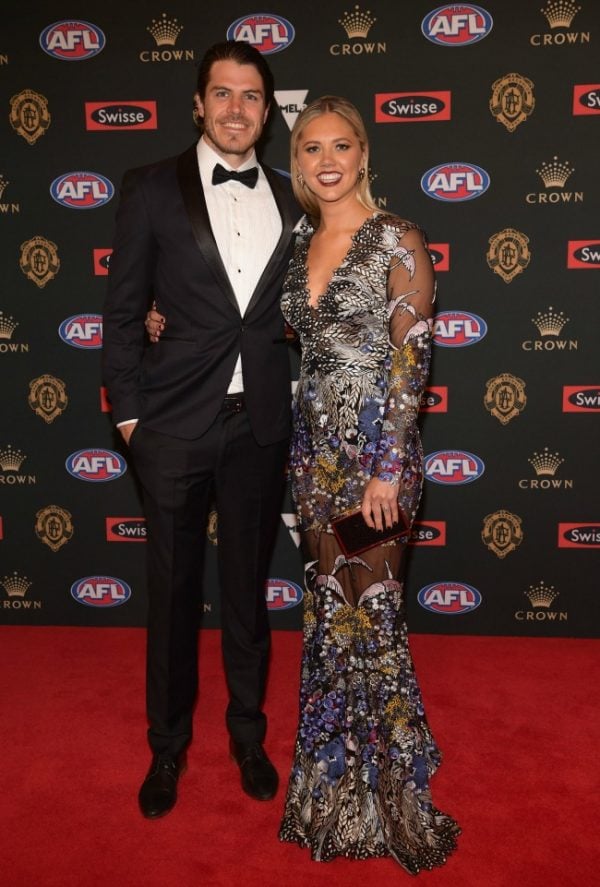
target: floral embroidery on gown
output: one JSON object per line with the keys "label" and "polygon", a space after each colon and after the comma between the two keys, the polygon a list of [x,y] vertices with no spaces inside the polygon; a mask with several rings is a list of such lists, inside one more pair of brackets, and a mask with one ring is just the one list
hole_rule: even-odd
{"label": "floral embroidery on gown", "polygon": [[313,230],[307,221],[302,225],[284,287],[282,311],[302,342],[302,365],[294,402],[294,427],[290,464],[293,492],[307,561],[299,728],[279,838],[310,847],[313,859],[326,861],[339,855],[354,858],[392,856],[412,874],[444,863],[461,831],[454,820],[433,806],[428,781],[440,763],[441,756],[429,729],[408,645],[401,577],[405,540],[394,540],[346,560],[331,531],[330,518],[359,507],[366,483],[374,476],[397,485],[399,505],[412,524],[422,489],[422,452],[416,420],[430,362],[434,274],[418,227],[391,215],[375,213],[355,233],[349,250],[314,309],[309,304],[307,253]]}

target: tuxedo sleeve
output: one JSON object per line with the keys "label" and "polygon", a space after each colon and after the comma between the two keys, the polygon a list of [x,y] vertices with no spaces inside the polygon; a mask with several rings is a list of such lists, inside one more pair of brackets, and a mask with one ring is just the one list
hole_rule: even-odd
{"label": "tuxedo sleeve", "polygon": [[144,181],[140,171],[133,170],[126,173],[123,179],[119,206],[116,218],[116,229],[110,265],[108,289],[103,316],[103,377],[113,409],[113,419],[116,424],[140,415],[139,385],[141,362],[145,344],[145,316],[152,302],[152,293],[157,246],[152,230],[144,192]]}

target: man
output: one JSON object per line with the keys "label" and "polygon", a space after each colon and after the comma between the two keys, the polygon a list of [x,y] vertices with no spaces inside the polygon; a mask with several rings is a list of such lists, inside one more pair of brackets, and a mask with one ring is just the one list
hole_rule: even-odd
{"label": "man", "polygon": [[[140,811],[149,819],[165,815],[176,803],[178,778],[192,734],[192,716],[197,688],[197,619],[204,533],[213,488],[219,516],[218,556],[224,664],[229,694],[226,722],[245,792],[256,799],[271,799],[277,791],[278,775],[262,748],[267,724],[261,708],[267,670],[269,631],[264,588],[271,546],[278,520],[289,429],[290,377],[279,295],[290,252],[291,234],[300,214],[286,179],[256,162],[255,145],[261,135],[273,96],[273,77],[261,54],[246,43],[228,42],[210,47],[200,65],[195,107],[205,126],[201,140],[179,157],[131,171],[124,175],[104,318],[104,374],[116,423],[129,447],[142,488],[148,531],[148,588],[147,705],[152,762],[139,794]],[[159,344],[145,348],[144,317],[153,300],[169,322]]]}

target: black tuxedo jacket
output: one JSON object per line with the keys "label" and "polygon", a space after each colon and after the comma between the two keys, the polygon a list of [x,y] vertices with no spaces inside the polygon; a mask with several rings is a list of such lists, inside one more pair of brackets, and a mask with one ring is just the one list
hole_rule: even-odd
{"label": "black tuxedo jacket", "polygon": [[[201,436],[214,420],[226,394],[238,355],[241,351],[246,407],[256,442],[265,446],[289,435],[291,394],[288,352],[279,302],[282,282],[291,253],[292,231],[301,214],[286,178],[263,166],[281,216],[283,232],[250,300],[247,310],[241,315],[210,226],[194,145],[179,157],[127,172],[123,180],[104,316],[103,339],[103,372],[116,423],[137,417],[146,427],[178,438],[191,439]],[[158,345],[148,345],[143,322],[153,300],[168,322]]]}

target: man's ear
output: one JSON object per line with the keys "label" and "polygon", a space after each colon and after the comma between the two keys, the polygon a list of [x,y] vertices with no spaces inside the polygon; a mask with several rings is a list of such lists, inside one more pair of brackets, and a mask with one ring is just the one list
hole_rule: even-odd
{"label": "man's ear", "polygon": [[195,119],[204,117],[204,105],[200,96],[200,93],[196,92],[193,98],[193,114]]}

